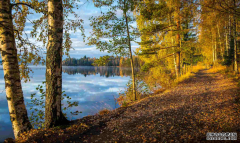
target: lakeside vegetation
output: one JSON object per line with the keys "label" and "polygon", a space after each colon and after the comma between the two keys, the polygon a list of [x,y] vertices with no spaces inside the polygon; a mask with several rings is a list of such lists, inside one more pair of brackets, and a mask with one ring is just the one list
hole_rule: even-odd
{"label": "lakeside vegetation", "polygon": [[[60,0],[32,0],[20,2],[16,0],[0,1],[0,15],[4,16],[0,21],[0,29],[1,53],[4,75],[6,93],[13,130],[16,141],[23,142],[44,141],[54,142],[56,136],[65,141],[85,141],[90,142],[94,141],[145,142],[171,142],[175,140],[181,142],[202,141],[208,131],[229,132],[240,132],[238,119],[239,113],[239,87],[240,83],[239,66],[240,61],[239,30],[239,21],[240,13],[239,0],[146,0],[142,1],[134,0],[92,0],[96,8],[107,8],[98,15],[90,18],[91,36],[87,37],[86,45],[94,45],[101,51],[106,51],[119,56],[103,56],[99,58],[84,57],[79,59],[69,58],[62,60],[63,55],[69,56],[69,51],[72,46],[71,35],[70,31],[81,31],[85,40],[83,20],[79,19],[80,14],[75,12],[75,8],[80,8],[77,0],[64,1]],[[113,111],[104,110],[98,115],[83,118],[77,121],[70,122],[63,112],[62,103],[63,98],[67,99],[67,108],[78,106],[76,102],[71,102],[70,97],[62,92],[62,72],[65,72],[62,66],[110,66],[129,67],[131,77],[124,92],[119,94],[117,101],[123,107]],[[33,118],[28,116],[21,84],[22,79],[27,83],[30,79],[29,74],[32,70],[27,66],[31,63],[37,65],[46,63],[46,81],[37,87],[42,97],[38,99],[32,95],[33,104],[40,105],[41,109]],[[24,37],[24,29],[26,25],[27,16],[31,13],[30,9],[42,14],[38,19],[33,20],[33,29],[30,34],[31,38],[42,43],[47,52],[45,59],[41,53],[41,48]],[[132,42],[138,43],[139,47],[133,52]],[[113,73],[123,76],[127,74],[117,70]],[[39,125],[41,123],[39,131],[35,129],[35,125]],[[95,71],[88,71],[85,75],[95,73]],[[68,19],[69,15],[74,15],[74,19]],[[111,75],[106,71],[102,71],[109,76]],[[98,132],[100,137],[93,134]],[[78,72],[73,70],[70,74]]]}

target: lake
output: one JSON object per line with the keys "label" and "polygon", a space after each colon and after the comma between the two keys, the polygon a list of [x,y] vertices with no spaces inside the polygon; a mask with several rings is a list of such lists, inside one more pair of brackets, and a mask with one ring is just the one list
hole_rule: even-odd
{"label": "lake", "polygon": [[[71,101],[77,101],[79,104],[79,106],[71,108],[70,110],[67,110],[67,116],[69,120],[73,120],[79,118],[89,115],[93,115],[97,113],[101,110],[105,108],[112,110],[120,106],[113,100],[118,97],[120,92],[122,92],[126,87],[126,85],[130,79],[131,72],[131,68],[107,67],[82,67],[84,66],[69,67],[65,66],[62,73],[63,81],[62,89],[67,95],[71,97]],[[14,137],[8,109],[8,106],[6,98],[4,76],[2,66],[0,68],[0,142],[9,137]],[[34,73],[31,73],[30,76],[32,77],[30,82],[24,83],[22,80],[22,87],[24,95],[25,103],[29,114],[31,113],[29,104],[31,99],[31,94],[36,93],[36,96],[40,96],[40,93],[35,88],[45,80],[45,70],[46,70],[44,66],[31,66]],[[83,112],[75,116],[70,115],[70,111],[75,111],[77,110]],[[62,102],[66,104],[66,101]]]}

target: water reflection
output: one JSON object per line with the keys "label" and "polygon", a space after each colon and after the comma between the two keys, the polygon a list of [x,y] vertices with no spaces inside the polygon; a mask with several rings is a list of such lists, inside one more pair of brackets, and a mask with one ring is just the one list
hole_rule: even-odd
{"label": "water reflection", "polygon": [[119,76],[124,77],[122,76],[127,76],[131,75],[131,70],[130,68],[112,67],[103,66],[99,67],[88,66],[82,67],[84,66],[78,66],[74,67],[66,66],[67,67],[63,67],[63,72],[68,74],[71,75],[77,74],[79,73],[85,76],[85,77],[89,75],[93,75],[100,74],[100,76],[110,77]]}
{"label": "water reflection", "polygon": [[[72,98],[71,101],[78,101],[79,105],[78,107],[75,107],[68,111],[67,117],[72,120],[78,118],[97,113],[104,108],[113,109],[118,108],[119,106],[114,99],[118,97],[119,93],[126,88],[126,85],[130,78],[131,73],[131,69],[127,68],[111,67],[63,67],[63,90],[66,94]],[[11,124],[6,97],[5,89],[5,85],[2,67],[0,65],[0,142],[9,137],[13,137],[12,125]],[[36,66],[30,68],[35,72],[29,76],[33,77],[30,82],[26,83],[22,82],[22,87],[24,95],[25,103],[29,116],[30,114],[30,106],[26,103],[30,102],[32,93],[37,93],[36,96],[40,96],[40,93],[35,88],[45,80],[45,74],[46,68],[43,66],[34,67]],[[76,110],[84,112],[76,116],[71,116],[69,111],[76,111]],[[63,104],[66,104],[66,101],[63,101]]]}

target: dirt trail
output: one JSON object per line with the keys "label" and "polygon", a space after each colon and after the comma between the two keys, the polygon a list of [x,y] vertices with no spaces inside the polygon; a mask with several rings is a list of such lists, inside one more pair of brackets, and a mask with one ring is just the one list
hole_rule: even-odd
{"label": "dirt trail", "polygon": [[[240,141],[240,127],[239,118],[240,110],[239,102],[236,102],[236,98],[239,93],[239,89],[234,81],[219,74],[215,73],[208,73],[208,70],[202,70],[189,79],[181,83],[176,87],[164,93],[151,97],[145,99],[129,107],[117,109],[106,115],[99,115],[91,116],[78,120],[82,123],[85,123],[91,127],[83,132],[74,134],[66,131],[64,137],[57,142],[140,142],[202,142],[206,141],[206,132],[238,132],[238,141]],[[54,140],[55,143],[58,140]]]}

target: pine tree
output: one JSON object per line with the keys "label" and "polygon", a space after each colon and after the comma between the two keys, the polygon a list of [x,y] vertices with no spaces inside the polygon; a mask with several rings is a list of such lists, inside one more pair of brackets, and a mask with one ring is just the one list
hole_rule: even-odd
{"label": "pine tree", "polygon": [[[133,88],[132,86],[133,92],[133,100],[136,100],[136,96],[135,77],[134,65],[133,61],[132,50],[131,41],[134,41],[137,37],[138,35],[135,27],[130,26],[131,23],[135,21],[134,17],[130,15],[133,11],[135,7],[135,5],[134,1],[130,0],[116,0],[114,1],[95,1],[95,5],[98,7],[104,6],[105,5],[109,7],[109,11],[105,13],[102,13],[102,15],[97,17],[92,17],[91,20],[91,25],[93,28],[93,32],[90,34],[95,36],[93,36],[89,37],[89,45],[96,45],[99,50],[103,51],[107,50],[105,51],[111,52],[117,55],[122,55],[120,56],[128,55],[130,59],[131,66],[132,72],[132,82]],[[116,11],[119,10],[123,13],[120,17],[117,16]],[[111,40],[107,41],[102,40],[102,38],[108,38]]]}

